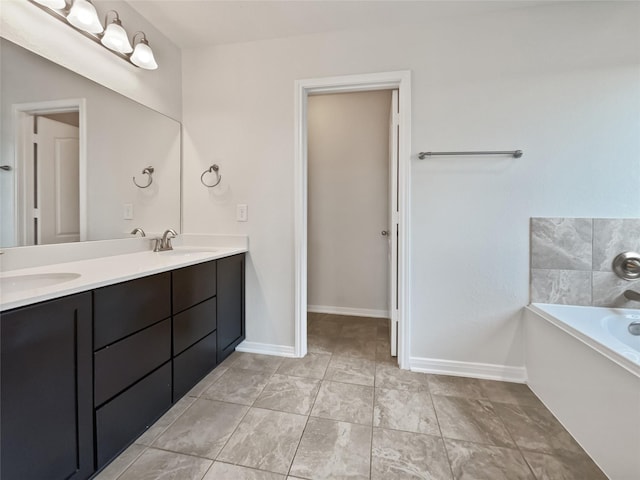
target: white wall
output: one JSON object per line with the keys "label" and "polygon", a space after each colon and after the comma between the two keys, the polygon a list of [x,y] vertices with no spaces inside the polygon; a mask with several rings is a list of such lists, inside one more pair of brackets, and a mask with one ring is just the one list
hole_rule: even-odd
{"label": "white wall", "polygon": [[145,31],[159,66],[159,70],[149,71],[138,68],[124,61],[111,53],[106,49],[86,38],[69,26],[57,20],[30,3],[23,0],[0,0],[2,13],[0,17],[0,36],[9,40],[111,89],[175,119],[180,120],[182,112],[181,95],[181,51],[157,29],[129,5],[123,1],[115,0],[110,1],[98,0],[94,2],[101,19],[107,11],[114,9],[118,11],[124,27],[131,36],[138,30]]}
{"label": "white wall", "polygon": [[[186,232],[249,233],[251,240],[247,280],[247,340],[289,346],[294,344],[294,234],[293,229],[294,79],[409,69],[413,70],[412,83],[412,323],[412,356],[522,367],[521,309],[528,301],[528,228],[530,216],[640,217],[640,142],[640,52],[638,48],[638,2],[569,2],[428,22],[419,29],[393,28],[368,32],[343,32],[183,51],[184,157],[184,224]],[[423,150],[517,149],[524,149],[523,158],[442,158],[420,161],[414,155]],[[198,176],[215,159],[220,163],[224,187],[215,193],[199,186]],[[235,203],[249,203],[249,223],[235,223]]]}
{"label": "white wall", "polygon": [[380,232],[388,229],[389,197],[389,122],[391,107],[391,91],[374,91],[310,96],[308,103],[308,305],[315,311],[355,313],[362,315],[386,316],[388,311],[388,240]]}

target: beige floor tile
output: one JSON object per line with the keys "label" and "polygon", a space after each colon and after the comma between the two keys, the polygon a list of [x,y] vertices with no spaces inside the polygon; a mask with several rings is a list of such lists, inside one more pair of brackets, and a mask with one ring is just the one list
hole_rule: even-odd
{"label": "beige floor tile", "polygon": [[357,322],[345,321],[341,327],[339,335],[344,338],[365,338],[375,340],[377,336],[377,322],[374,320],[368,320],[365,322]]}
{"label": "beige floor tile", "polygon": [[369,386],[373,386],[375,377],[375,362],[368,360],[351,358],[334,355],[331,359],[325,374],[325,380]]}
{"label": "beige floor tile", "polygon": [[266,372],[269,373],[275,373],[278,368],[283,361],[283,357],[250,353],[244,352],[240,352],[235,360],[232,368]]}
{"label": "beige floor tile", "polygon": [[155,440],[153,446],[159,448],[176,452],[214,459],[222,449],[248,410],[246,406],[204,399],[197,399],[166,431]]}
{"label": "beige floor tile", "polygon": [[378,427],[439,436],[440,430],[431,397],[427,391],[416,391],[410,392],[403,390],[396,390],[375,388],[373,426]]}
{"label": "beige floor tile", "polygon": [[290,473],[295,476],[320,480],[325,479],[368,479],[370,468],[371,427],[317,418],[310,418],[293,462]]}
{"label": "beige floor tile", "polygon": [[206,376],[187,393],[187,396],[193,397],[197,397],[201,396],[204,392],[228,370],[228,367],[224,366],[219,366],[216,368]]}
{"label": "beige floor tile", "polygon": [[274,374],[254,404],[254,406],[262,408],[304,415],[309,415],[320,386],[320,380],[276,374]]}
{"label": "beige floor tile", "polygon": [[505,403],[525,406],[544,407],[542,403],[530,389],[527,385],[515,383],[507,382],[484,380],[478,380],[487,398],[493,402]]}
{"label": "beige floor tile", "polygon": [[534,480],[569,480],[603,480],[607,478],[526,385],[512,383],[419,373],[398,369],[397,358],[390,356],[388,320],[313,313],[308,314],[308,355],[301,359],[234,352],[97,476],[96,480],[225,480],[394,479],[406,478],[472,480]]}
{"label": "beige floor tile", "polygon": [[225,463],[219,462],[215,462],[202,480],[285,480],[285,476],[278,474]]}
{"label": "beige floor tile", "polygon": [[410,479],[451,480],[451,473],[442,439],[439,437],[406,432],[374,428],[372,447],[372,457],[371,480],[387,480],[392,479],[397,480]]}
{"label": "beige floor tile", "polygon": [[213,462],[209,460],[172,452],[168,452],[152,448],[148,448],[117,480],[201,480]]}
{"label": "beige floor tile", "polygon": [[546,408],[521,406],[495,403],[495,410],[502,419],[517,445],[522,449],[563,456],[580,456],[585,455],[584,451],[564,428]]}
{"label": "beige floor tile", "polygon": [[251,408],[242,421],[218,457],[219,461],[245,466],[282,474],[287,474],[302,435],[308,417],[294,414],[255,408]]}
{"label": "beige floor tile", "polygon": [[252,405],[267,384],[271,376],[269,373],[238,369],[231,367],[225,373],[204,392],[201,396],[203,398],[247,405]]}
{"label": "beige floor tile", "polygon": [[308,378],[323,379],[326,369],[331,358],[330,354],[309,353],[303,358],[285,358],[276,372],[280,374],[303,377]]}
{"label": "beige floor tile", "polygon": [[330,337],[326,337],[321,335],[308,334],[307,339],[307,349],[309,353],[322,353],[329,354],[333,353],[335,343],[334,338]]}
{"label": "beige floor tile", "polygon": [[486,395],[479,380],[464,377],[441,375],[433,375],[429,374],[428,379],[429,389],[433,395],[450,396],[477,399],[487,399]]}
{"label": "beige floor tile", "polygon": [[136,441],[137,443],[150,446],[156,438],[166,430],[196,399],[189,396],[185,396],[177,402],[158,420],[145,431]]}
{"label": "beige floor tile", "polygon": [[372,425],[373,403],[374,392],[372,387],[334,382],[323,381],[318,394],[312,411],[311,416],[366,425]]}
{"label": "beige floor tile", "polygon": [[523,455],[531,468],[537,480],[607,480],[607,477],[588,456],[567,458],[540,453],[535,452],[523,451]]}
{"label": "beige floor tile", "polygon": [[376,341],[375,337],[371,338],[353,337],[340,337],[335,339],[333,353],[338,356],[370,360],[374,361],[376,357]]}
{"label": "beige floor tile", "polygon": [[450,459],[455,480],[535,480],[522,455],[517,449],[512,449],[453,440],[445,439],[446,448]]}
{"label": "beige floor tile", "polygon": [[497,446],[516,448],[503,423],[496,413],[492,404],[485,400],[480,400],[432,395],[432,397],[442,434],[445,438],[470,441]]}
{"label": "beige floor tile", "polygon": [[427,375],[422,373],[414,372],[407,370],[402,370],[396,365],[377,362],[376,367],[375,387],[401,390],[424,391],[428,391]]}

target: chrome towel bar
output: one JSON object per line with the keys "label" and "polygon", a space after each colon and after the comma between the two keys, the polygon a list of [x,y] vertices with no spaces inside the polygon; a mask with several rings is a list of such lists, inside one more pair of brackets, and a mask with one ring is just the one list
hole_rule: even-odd
{"label": "chrome towel bar", "polygon": [[417,155],[419,159],[424,159],[428,157],[435,156],[459,156],[482,155],[510,155],[516,158],[520,158],[523,154],[523,150],[516,150],[512,151],[471,151],[449,152],[421,152]]}

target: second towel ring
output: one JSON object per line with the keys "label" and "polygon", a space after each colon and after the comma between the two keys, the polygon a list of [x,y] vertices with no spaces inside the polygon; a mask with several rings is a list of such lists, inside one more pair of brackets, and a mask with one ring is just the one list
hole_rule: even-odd
{"label": "second towel ring", "polygon": [[131,178],[133,178],[133,183],[139,188],[146,188],[150,186],[152,184],[153,180],[152,175],[154,172],[154,167],[150,166],[148,166],[142,170],[142,174],[144,174],[148,175],[148,181],[147,185],[141,185],[136,182],[135,176]]}
{"label": "second towel ring", "polygon": [[[200,179],[201,179],[201,183],[207,187],[210,188],[217,186],[221,181],[222,177],[219,172],[219,167],[217,164],[213,164],[212,166],[203,172]],[[208,173],[215,173],[216,177],[216,182],[213,184],[207,184],[204,180],[204,176]]]}

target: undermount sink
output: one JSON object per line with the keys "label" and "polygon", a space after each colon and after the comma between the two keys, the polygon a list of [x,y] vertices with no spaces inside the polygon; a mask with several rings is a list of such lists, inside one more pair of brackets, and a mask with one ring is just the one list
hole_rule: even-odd
{"label": "undermount sink", "polygon": [[179,247],[173,247],[173,249],[161,252],[158,252],[162,255],[173,256],[185,256],[183,257],[194,256],[204,254],[212,254],[217,252],[218,250],[214,248],[206,247],[193,247],[181,246]]}
{"label": "undermount sink", "polygon": [[63,272],[58,272],[54,273],[48,273],[24,275],[5,276],[0,278],[0,295],[10,294],[27,290],[42,288],[51,286],[70,281],[79,278],[81,275],[77,273]]}

